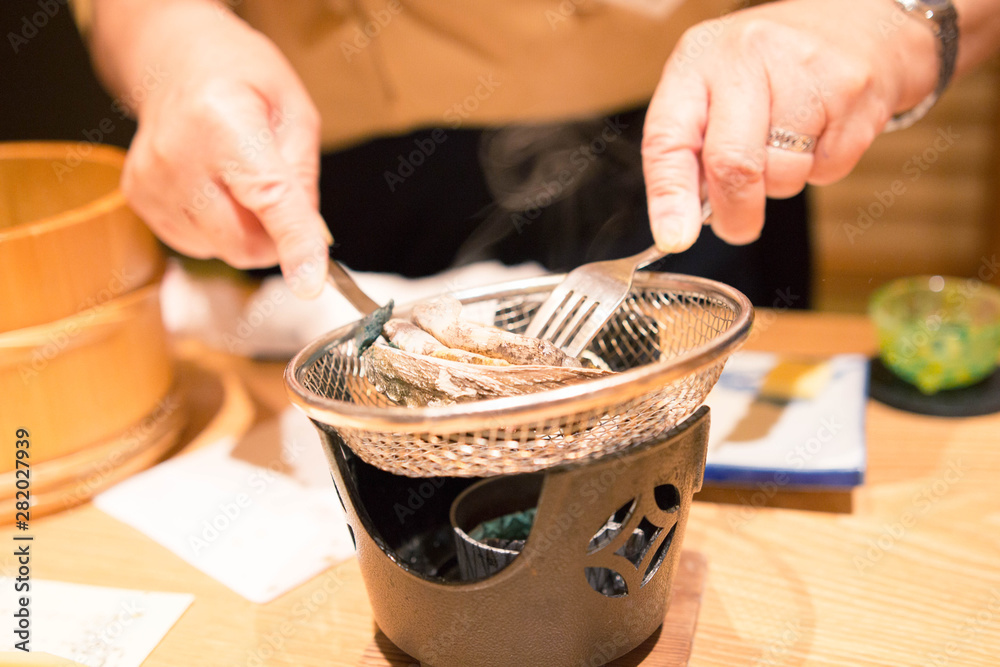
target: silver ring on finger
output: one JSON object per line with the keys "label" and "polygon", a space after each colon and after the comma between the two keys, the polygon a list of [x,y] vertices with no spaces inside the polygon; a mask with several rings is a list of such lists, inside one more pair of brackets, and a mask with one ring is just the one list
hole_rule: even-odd
{"label": "silver ring on finger", "polygon": [[770,147],[793,152],[806,153],[810,153],[814,152],[817,141],[816,137],[811,136],[776,127],[770,127],[766,144]]}

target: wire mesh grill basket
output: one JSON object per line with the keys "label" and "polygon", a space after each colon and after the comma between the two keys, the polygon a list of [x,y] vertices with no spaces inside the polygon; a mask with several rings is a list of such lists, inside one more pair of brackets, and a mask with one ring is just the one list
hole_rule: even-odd
{"label": "wire mesh grill basket", "polygon": [[[364,378],[353,340],[354,324],[339,328],[314,341],[293,358],[284,375],[290,399],[321,428],[337,434],[362,460],[388,472],[413,477],[447,476],[478,477],[537,471],[561,464],[606,455],[662,435],[693,412],[714,385],[728,356],[741,344],[749,332],[754,312],[746,297],[731,287],[706,279],[663,273],[637,273],[630,294],[588,349],[616,373],[562,387],[525,395],[491,399],[438,407],[412,408],[395,404]],[[465,304],[492,314],[495,326],[522,333],[540,304],[563,277],[551,276],[454,293]],[[406,317],[405,308],[395,312]]]}

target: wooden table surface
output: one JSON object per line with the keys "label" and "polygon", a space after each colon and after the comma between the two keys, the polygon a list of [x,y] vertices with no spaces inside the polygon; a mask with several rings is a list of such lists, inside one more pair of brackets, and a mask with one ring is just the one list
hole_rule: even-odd
{"label": "wooden table surface", "polygon": [[[866,483],[851,494],[805,494],[770,488],[732,492],[707,490],[693,506],[684,547],[701,551],[708,559],[708,572],[691,665],[1000,665],[1000,415],[954,420],[916,416],[870,402],[867,410],[868,472]],[[197,599],[144,664],[150,667],[241,665],[354,666],[373,637],[374,627],[358,567],[349,560],[265,606],[250,603],[141,534],[88,505],[31,522],[35,541],[32,577],[117,587],[193,593]],[[282,364],[255,363],[179,344],[180,374],[195,410],[186,438],[195,447],[223,432],[239,431],[287,406],[281,381]],[[862,317],[761,311],[747,348],[813,354],[873,351],[875,342],[869,323]],[[0,571],[9,575],[15,564],[9,551],[0,557]]]}

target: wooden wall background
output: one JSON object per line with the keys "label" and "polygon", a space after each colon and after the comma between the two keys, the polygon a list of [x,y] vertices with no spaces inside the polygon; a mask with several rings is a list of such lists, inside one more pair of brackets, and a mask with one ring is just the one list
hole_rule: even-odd
{"label": "wooden wall background", "polygon": [[[988,263],[993,255],[1000,259],[1000,200],[997,196],[1000,172],[1000,59],[956,82],[926,118],[907,130],[880,136],[850,176],[837,184],[813,190],[816,273],[816,307],[826,310],[863,311],[870,293],[879,285],[897,276],[927,273],[974,276],[983,268],[984,275],[1000,273]],[[859,207],[872,217],[862,217]],[[1000,276],[993,275],[993,282],[1000,282]]]}

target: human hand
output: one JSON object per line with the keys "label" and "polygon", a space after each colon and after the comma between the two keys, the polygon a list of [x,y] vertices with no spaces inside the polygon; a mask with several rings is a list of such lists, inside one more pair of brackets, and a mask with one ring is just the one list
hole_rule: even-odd
{"label": "human hand", "polygon": [[123,192],[133,208],[163,241],[184,254],[200,258],[217,257],[238,268],[264,267],[278,263],[293,292],[304,298],[316,297],[324,285],[330,235],[318,211],[319,115],[296,74],[275,46],[224,9],[199,2],[164,3],[146,23],[155,25],[133,45],[133,57],[166,73],[161,81],[135,108],[139,128],[129,150],[122,179]]}
{"label": "human hand", "polygon": [[[931,29],[906,15],[889,0],[788,0],[763,5],[695,26],[685,34],[671,56],[650,105],[644,129],[643,160],[652,230],[659,248],[675,252],[688,248],[701,232],[701,192],[706,192],[713,209],[712,228],[721,239],[737,245],[757,239],[764,222],[765,195],[777,198],[793,196],[807,184],[829,184],[847,175],[893,114],[912,108],[934,88],[937,76],[937,58]],[[770,126],[818,138],[814,153],[794,152],[766,147]]]}

